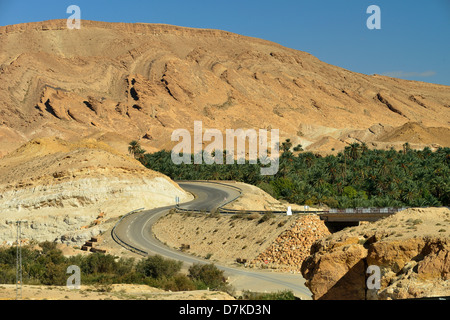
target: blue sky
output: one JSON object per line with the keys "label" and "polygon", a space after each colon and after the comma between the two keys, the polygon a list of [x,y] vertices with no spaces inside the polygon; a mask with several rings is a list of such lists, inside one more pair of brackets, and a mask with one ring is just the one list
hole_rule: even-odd
{"label": "blue sky", "polygon": [[[7,25],[28,22],[68,18],[67,7],[73,4],[81,8],[81,19],[112,22],[130,22],[163,23],[187,27],[219,29],[273,41],[288,47],[308,52],[325,62],[365,74],[384,74],[405,79],[450,85],[450,0],[407,1],[395,0],[290,0],[269,1],[265,0],[229,0],[225,1],[211,0],[162,0],[134,1],[58,0],[48,1],[0,0],[0,25]],[[378,5],[381,10],[381,30],[369,30],[366,26],[366,22],[370,15],[365,12],[369,5]]]}

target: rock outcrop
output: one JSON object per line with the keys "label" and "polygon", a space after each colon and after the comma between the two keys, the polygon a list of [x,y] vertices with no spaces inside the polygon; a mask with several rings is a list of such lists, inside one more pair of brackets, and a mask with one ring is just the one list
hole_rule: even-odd
{"label": "rock outcrop", "polygon": [[22,227],[22,239],[41,241],[56,241],[80,245],[87,239],[107,230],[118,217],[136,209],[144,208],[148,209],[175,203],[175,196],[179,197],[181,202],[192,199],[179,186],[163,175],[144,168],[140,163],[130,157],[119,153],[105,144],[92,140],[87,140],[71,143],[55,138],[46,138],[32,141],[0,160],[0,243],[12,243],[16,238],[15,220],[26,220]]}
{"label": "rock outcrop", "polygon": [[[346,229],[314,243],[311,249],[311,255],[303,262],[301,270],[313,295],[313,299],[361,300],[366,299],[400,299],[443,296],[450,296],[450,216],[450,210],[446,208],[430,208],[426,209],[408,209],[382,220],[350,229]],[[380,269],[380,289],[372,286],[375,273],[367,273],[369,266],[374,266]]]}
{"label": "rock outcrop", "polygon": [[330,232],[318,215],[305,215],[299,217],[288,229],[279,235],[271,245],[257,256],[256,258],[249,262],[249,265],[258,267],[275,269],[284,271],[295,272],[300,272],[303,260],[309,256],[311,245],[316,241],[331,234]]}

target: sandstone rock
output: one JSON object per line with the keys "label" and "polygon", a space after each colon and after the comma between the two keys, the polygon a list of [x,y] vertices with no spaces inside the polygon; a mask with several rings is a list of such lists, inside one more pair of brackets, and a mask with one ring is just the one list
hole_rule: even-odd
{"label": "sandstone rock", "polygon": [[420,238],[416,239],[410,239],[407,241],[395,241],[395,240],[387,242],[380,241],[372,244],[367,259],[368,265],[376,265],[384,268],[391,269],[395,273],[400,272],[408,261],[420,254],[425,244],[424,240]]}
{"label": "sandstone rock", "polygon": [[[371,299],[401,299],[440,296],[450,296],[449,276],[450,264],[450,237],[437,231],[450,214],[450,210],[446,208],[429,208],[427,209],[409,209],[382,220],[354,228],[354,231],[343,230],[327,238],[316,241],[311,248],[311,255],[304,260],[301,271],[315,299],[350,299],[354,300]],[[404,227],[403,233],[406,229],[404,221],[419,218],[421,222],[420,227],[406,235],[402,233],[396,234],[385,231],[386,227],[401,223],[400,228]],[[380,290],[368,289],[366,281],[368,276],[366,272],[368,266],[379,266],[381,274]]]}
{"label": "sandstone rock", "polygon": [[257,258],[247,263],[250,265],[262,266],[266,268],[270,268],[288,271],[300,272],[302,261],[310,255],[311,245],[317,240],[331,234],[323,222],[317,215],[307,215],[299,217],[293,225],[284,232],[263,252],[259,254]]}
{"label": "sandstone rock", "polygon": [[310,289],[313,295],[313,299],[337,299],[341,300],[354,299],[364,299],[365,291],[365,280],[364,276],[365,268],[365,264],[363,259],[367,256],[367,250],[361,245],[356,244],[350,245],[337,246],[329,251],[321,251],[313,256],[308,257],[302,264],[302,274],[307,281],[306,284]]}
{"label": "sandstone rock", "polygon": [[450,239],[428,239],[427,244],[423,251],[422,255],[426,256],[419,262],[417,267],[417,271],[419,278],[424,279],[435,279],[450,280]]}

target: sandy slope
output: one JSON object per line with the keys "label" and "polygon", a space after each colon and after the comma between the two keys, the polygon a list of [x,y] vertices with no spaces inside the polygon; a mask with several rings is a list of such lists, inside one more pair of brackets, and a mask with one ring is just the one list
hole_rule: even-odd
{"label": "sandy slope", "polygon": [[[234,298],[228,294],[221,292],[216,292],[204,290],[190,291],[172,292],[150,287],[145,285],[137,285],[118,284],[114,285],[83,286],[79,289],[72,289],[62,286],[42,286],[24,285],[22,289],[22,294],[21,298],[24,300],[234,300]],[[0,284],[0,300],[12,300],[16,299],[16,285]]]}

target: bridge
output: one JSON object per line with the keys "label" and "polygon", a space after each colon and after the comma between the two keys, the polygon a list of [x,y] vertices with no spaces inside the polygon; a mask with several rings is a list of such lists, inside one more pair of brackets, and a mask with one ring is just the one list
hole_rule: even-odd
{"label": "bridge", "polygon": [[325,224],[331,232],[335,232],[340,230],[346,227],[358,226],[362,221],[371,222],[376,221],[394,214],[408,208],[349,208],[345,209],[331,209],[318,213],[319,217],[325,222]]}
{"label": "bridge", "polygon": [[[317,214],[325,223],[330,230],[330,231],[335,232],[347,227],[358,226],[362,221],[373,222],[407,209],[406,207],[400,208],[355,208],[339,209],[317,210],[292,210],[292,214],[306,215],[311,214]],[[275,214],[287,215],[286,211],[272,211],[250,210],[243,210],[227,209],[219,206],[215,211],[224,214],[248,214],[255,213],[264,214],[268,212]],[[190,209],[184,209],[177,206],[177,209],[181,211],[193,211]]]}
{"label": "bridge", "polygon": [[372,222],[387,217],[396,213],[408,209],[405,207],[401,208],[358,208],[336,209],[331,209],[318,213],[321,219],[327,222],[356,222],[367,221]]}
{"label": "bridge", "polygon": [[[401,211],[408,209],[410,207],[393,207],[373,208],[358,208],[336,209],[334,208],[326,210],[292,210],[292,214],[317,214],[325,223],[330,230],[330,231],[334,232],[349,226],[358,226],[362,222],[373,222],[389,216]],[[221,185],[234,189],[236,192],[235,196],[225,199],[220,205],[213,208],[213,210],[197,210],[189,208],[182,208],[178,203],[175,208],[180,211],[195,211],[204,213],[213,211],[218,213],[227,214],[247,214],[256,213],[263,214],[269,212],[277,214],[287,215],[286,211],[273,211],[251,210],[237,210],[224,208],[225,205],[232,202],[242,195],[242,190],[231,182],[226,183],[219,181],[197,181],[200,182]],[[188,182],[180,180],[179,183]]]}

